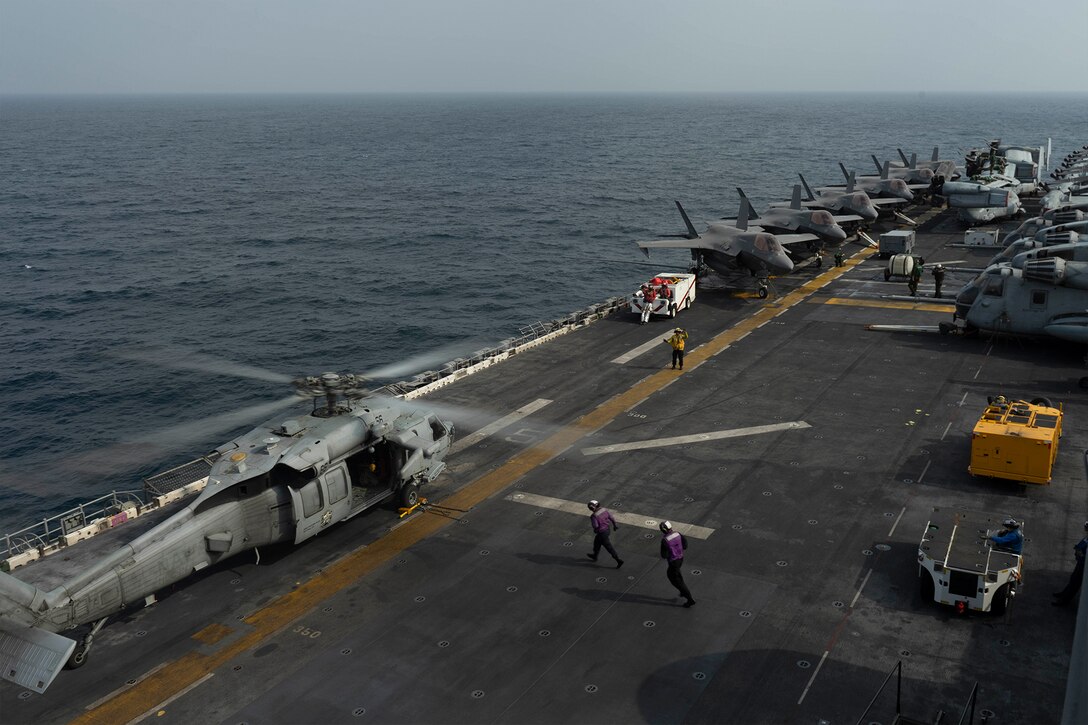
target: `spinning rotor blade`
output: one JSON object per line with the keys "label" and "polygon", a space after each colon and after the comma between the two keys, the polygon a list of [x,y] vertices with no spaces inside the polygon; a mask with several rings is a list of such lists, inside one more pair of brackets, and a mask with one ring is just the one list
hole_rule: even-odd
{"label": "spinning rotor blade", "polygon": [[364,377],[372,379],[394,379],[440,365],[465,354],[471,353],[471,346],[465,342],[443,346],[435,350],[411,357],[406,360],[390,364],[363,372]]}
{"label": "spinning rotor blade", "polygon": [[[102,479],[130,474],[137,469],[158,462],[165,464],[164,457],[186,451],[193,457],[206,452],[209,438],[215,446],[228,442],[219,438],[244,425],[258,423],[278,410],[300,402],[300,396],[292,395],[278,400],[259,404],[234,411],[176,425],[126,441],[86,451],[37,469],[32,474],[24,475],[5,472],[0,478],[0,487],[8,488],[38,497],[75,496],[80,495],[73,485],[76,480]],[[108,484],[101,480],[95,484],[101,486],[104,490],[130,488],[129,481]]]}
{"label": "spinning rotor blade", "polygon": [[187,370],[279,383],[291,383],[292,377],[261,368],[179,348],[146,348],[113,353],[119,358],[149,363],[160,367]]}
{"label": "spinning rotor blade", "polygon": [[236,428],[259,421],[276,411],[301,401],[300,396],[292,395],[285,398],[240,409],[232,412],[210,416],[199,420],[175,425],[138,438],[135,442],[171,448],[187,448],[197,444],[201,440],[213,435],[225,434]]}

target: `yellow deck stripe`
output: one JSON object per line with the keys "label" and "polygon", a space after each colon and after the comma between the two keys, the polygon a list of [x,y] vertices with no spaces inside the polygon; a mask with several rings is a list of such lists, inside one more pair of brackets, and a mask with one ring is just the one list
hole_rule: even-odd
{"label": "yellow deck stripe", "polygon": [[953,307],[947,304],[918,302],[873,300],[838,298],[830,298],[821,302],[834,305],[862,307],[871,308],[902,309],[922,311],[948,313],[952,311]]}
{"label": "yellow deck stripe", "polygon": [[[212,654],[191,652],[164,667],[112,700],[74,719],[73,723],[110,725],[127,722],[177,694],[220,666],[272,636],[335,594],[416,544],[451,524],[451,519],[438,516],[416,516],[367,547],[352,551],[290,592],[276,599],[243,621],[253,629]],[[579,439],[605,426],[620,414],[642,402],[684,373],[667,369],[650,375],[535,446],[511,458],[507,463],[466,485],[440,504],[452,508],[469,509],[495,494],[568,448]],[[849,260],[844,267],[833,267],[780,299],[769,303],[744,320],[691,352],[685,359],[689,369],[699,366],[734,342],[805,299],[875,251],[866,248]]]}

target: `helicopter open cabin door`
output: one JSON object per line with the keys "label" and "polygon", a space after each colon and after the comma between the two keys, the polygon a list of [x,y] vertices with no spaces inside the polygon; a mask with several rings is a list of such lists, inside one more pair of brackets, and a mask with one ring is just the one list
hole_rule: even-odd
{"label": "helicopter open cabin door", "polygon": [[296,528],[295,533],[295,544],[299,543],[315,535],[328,526],[346,517],[351,503],[350,490],[345,466],[340,464],[299,486],[289,486]]}

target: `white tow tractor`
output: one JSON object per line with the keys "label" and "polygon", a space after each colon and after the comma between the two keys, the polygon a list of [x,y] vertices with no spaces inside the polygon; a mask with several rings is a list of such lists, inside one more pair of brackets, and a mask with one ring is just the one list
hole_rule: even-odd
{"label": "white tow tractor", "polygon": [[648,321],[651,314],[666,315],[671,318],[675,317],[678,311],[689,308],[695,299],[696,293],[696,275],[688,273],[661,273],[641,285],[640,289],[631,295],[629,302],[631,311],[641,315],[642,322]]}
{"label": "white tow tractor", "polygon": [[990,539],[1002,526],[1003,516],[959,510],[943,513],[934,508],[934,517],[928,522],[918,549],[919,579],[922,598],[955,607],[959,614],[969,610],[1003,614],[1016,593],[1022,577],[1022,556],[996,547]]}

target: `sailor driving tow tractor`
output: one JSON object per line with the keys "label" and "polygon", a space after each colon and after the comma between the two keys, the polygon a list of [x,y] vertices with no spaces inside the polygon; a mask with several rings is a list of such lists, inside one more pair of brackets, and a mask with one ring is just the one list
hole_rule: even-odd
{"label": "sailor driving tow tractor", "polygon": [[1008,518],[1003,523],[1003,529],[988,538],[993,544],[995,549],[1020,555],[1022,551],[1024,537],[1020,527],[1021,525],[1018,521],[1012,518]]}

